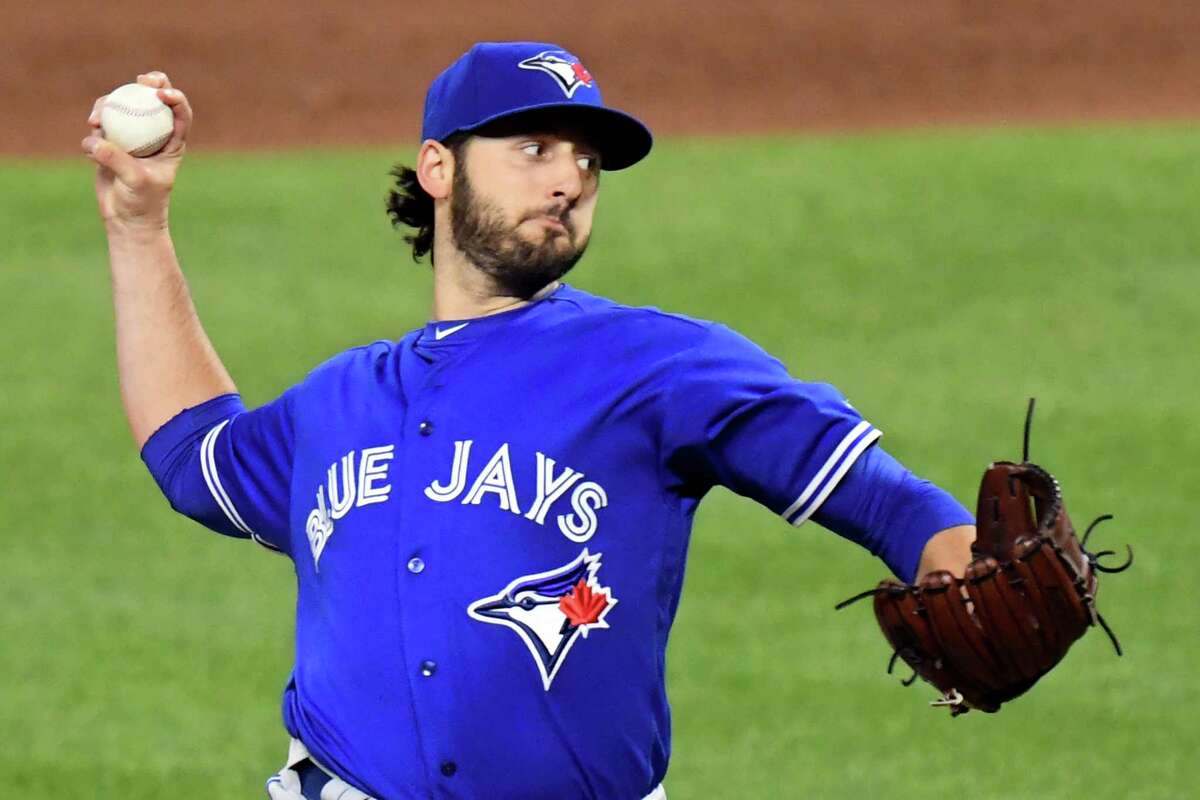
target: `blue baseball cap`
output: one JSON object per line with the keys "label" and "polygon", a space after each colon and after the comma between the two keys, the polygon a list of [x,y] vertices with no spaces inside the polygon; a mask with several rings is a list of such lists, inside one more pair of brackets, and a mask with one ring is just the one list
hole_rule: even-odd
{"label": "blue baseball cap", "polygon": [[443,141],[455,133],[473,131],[487,124],[528,112],[561,108],[565,117],[573,119],[593,137],[600,154],[601,169],[618,170],[632,165],[647,155],[652,145],[652,136],[648,128],[632,115],[605,106],[596,81],[576,56],[554,44],[529,42],[483,42],[475,45],[436,78],[427,92],[424,111],[422,138]]}

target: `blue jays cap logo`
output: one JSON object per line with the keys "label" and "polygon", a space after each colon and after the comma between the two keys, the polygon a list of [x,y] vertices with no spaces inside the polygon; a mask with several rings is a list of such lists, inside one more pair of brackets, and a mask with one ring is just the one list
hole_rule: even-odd
{"label": "blue jays cap logo", "polygon": [[507,626],[519,635],[533,657],[541,676],[544,689],[548,691],[566,657],[580,636],[587,638],[589,631],[609,627],[605,617],[617,602],[610,589],[599,584],[596,575],[601,565],[601,553],[591,554],[585,548],[579,556],[567,565],[545,572],[518,577],[498,593],[473,602],[468,608],[468,614],[477,621]]}
{"label": "blue jays cap logo", "polygon": [[565,51],[559,50],[547,50],[519,62],[518,66],[523,69],[542,71],[552,77],[569,99],[575,92],[580,86],[593,87],[593,77],[576,57]]}

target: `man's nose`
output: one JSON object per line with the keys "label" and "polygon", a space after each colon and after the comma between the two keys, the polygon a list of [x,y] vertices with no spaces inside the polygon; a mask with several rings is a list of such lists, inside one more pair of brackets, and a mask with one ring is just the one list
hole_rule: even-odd
{"label": "man's nose", "polygon": [[567,153],[556,159],[553,168],[553,181],[551,187],[551,196],[556,199],[563,199],[571,203],[575,202],[581,194],[583,189],[583,182],[574,153]]}

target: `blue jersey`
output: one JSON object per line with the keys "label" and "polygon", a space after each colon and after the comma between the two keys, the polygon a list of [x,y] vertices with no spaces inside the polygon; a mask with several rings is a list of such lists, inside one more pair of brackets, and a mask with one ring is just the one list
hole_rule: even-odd
{"label": "blue jersey", "polygon": [[726,326],[647,308],[629,308],[564,284],[537,302],[486,317],[430,323],[395,342],[382,341],[337,355],[267,406],[246,412],[235,395],[184,412],[155,433],[142,452],[180,510],[219,532],[253,539],[292,558],[298,590],[294,671],[283,695],[284,726],[322,763],[362,790],[383,798],[641,798],[665,777],[671,745],[671,724],[664,682],[664,650],[679,600],[693,515],[702,497],[717,484],[755,500],[795,526],[810,518],[879,434],[832,386],[793,379],[781,362]]}

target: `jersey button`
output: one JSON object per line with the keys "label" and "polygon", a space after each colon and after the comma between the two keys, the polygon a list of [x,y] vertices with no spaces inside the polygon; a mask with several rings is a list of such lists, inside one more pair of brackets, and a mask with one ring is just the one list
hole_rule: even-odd
{"label": "jersey button", "polygon": [[420,673],[423,677],[432,677],[436,671],[437,667],[436,662],[429,660],[421,662]]}
{"label": "jersey button", "polygon": [[447,777],[451,777],[457,772],[457,766],[455,762],[451,761],[446,761],[441,764],[440,770],[443,775]]}
{"label": "jersey button", "polygon": [[425,564],[421,558],[417,557],[413,557],[408,562],[407,567],[410,572],[414,574],[419,574],[424,570]]}
{"label": "jersey button", "polygon": [[419,423],[418,430],[419,434],[423,436],[428,436],[432,434],[433,430],[433,424],[428,420],[424,420]]}

